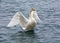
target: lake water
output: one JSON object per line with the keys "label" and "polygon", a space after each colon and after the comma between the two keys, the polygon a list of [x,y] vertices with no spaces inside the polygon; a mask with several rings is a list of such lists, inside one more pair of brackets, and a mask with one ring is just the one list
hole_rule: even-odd
{"label": "lake water", "polygon": [[[60,0],[0,0],[0,43],[60,43]],[[28,15],[30,12],[30,10],[33,6],[36,10],[39,16],[39,18],[42,18],[40,19],[44,22],[43,23],[37,24],[36,28],[34,29],[34,33],[26,33],[22,32],[22,30],[20,26],[11,27],[11,28],[6,27],[9,22],[13,16],[13,14],[14,16],[16,12],[21,11],[24,15],[25,16],[28,18],[29,15]]]}

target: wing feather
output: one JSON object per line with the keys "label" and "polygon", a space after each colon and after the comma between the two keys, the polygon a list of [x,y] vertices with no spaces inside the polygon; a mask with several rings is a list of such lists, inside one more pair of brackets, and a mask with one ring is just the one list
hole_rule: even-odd
{"label": "wing feather", "polygon": [[37,22],[42,22],[40,18],[39,18],[37,13],[36,10],[33,14],[33,15]]}
{"label": "wing feather", "polygon": [[21,12],[17,12],[13,17],[10,22],[7,26],[8,27],[12,27],[19,24],[20,25],[23,27],[25,27],[25,26],[27,22],[27,18],[25,18],[23,14]]}

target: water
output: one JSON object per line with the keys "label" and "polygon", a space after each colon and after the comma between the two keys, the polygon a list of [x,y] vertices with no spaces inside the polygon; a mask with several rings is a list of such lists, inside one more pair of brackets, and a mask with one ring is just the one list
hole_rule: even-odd
{"label": "water", "polygon": [[[60,0],[0,0],[0,43],[60,43]],[[28,15],[30,12],[31,7],[34,7],[38,13],[39,16],[44,23],[38,24],[37,25],[34,31],[34,33],[26,33],[22,32],[22,31],[21,27],[18,26],[10,28],[6,27],[6,26],[9,22],[13,16],[13,14],[14,16],[16,12],[21,11],[28,19]]]}

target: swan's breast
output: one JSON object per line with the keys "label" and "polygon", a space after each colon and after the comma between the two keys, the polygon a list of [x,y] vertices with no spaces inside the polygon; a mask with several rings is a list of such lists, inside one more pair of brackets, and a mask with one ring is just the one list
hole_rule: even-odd
{"label": "swan's breast", "polygon": [[33,21],[34,22],[30,22],[29,24],[31,27],[35,27],[36,23]]}
{"label": "swan's breast", "polygon": [[26,30],[33,30],[36,25],[36,22],[35,21],[31,21],[31,23],[30,21],[26,27]]}

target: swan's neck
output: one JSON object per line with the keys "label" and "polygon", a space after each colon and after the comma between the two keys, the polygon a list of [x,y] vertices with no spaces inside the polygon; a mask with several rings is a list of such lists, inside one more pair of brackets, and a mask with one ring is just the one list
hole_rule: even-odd
{"label": "swan's neck", "polygon": [[29,20],[35,22],[36,22],[35,18],[34,17],[34,11],[32,12],[31,13],[29,17]]}
{"label": "swan's neck", "polygon": [[33,17],[34,11],[32,11],[29,16],[30,19],[31,17],[31,19],[35,17]]}

